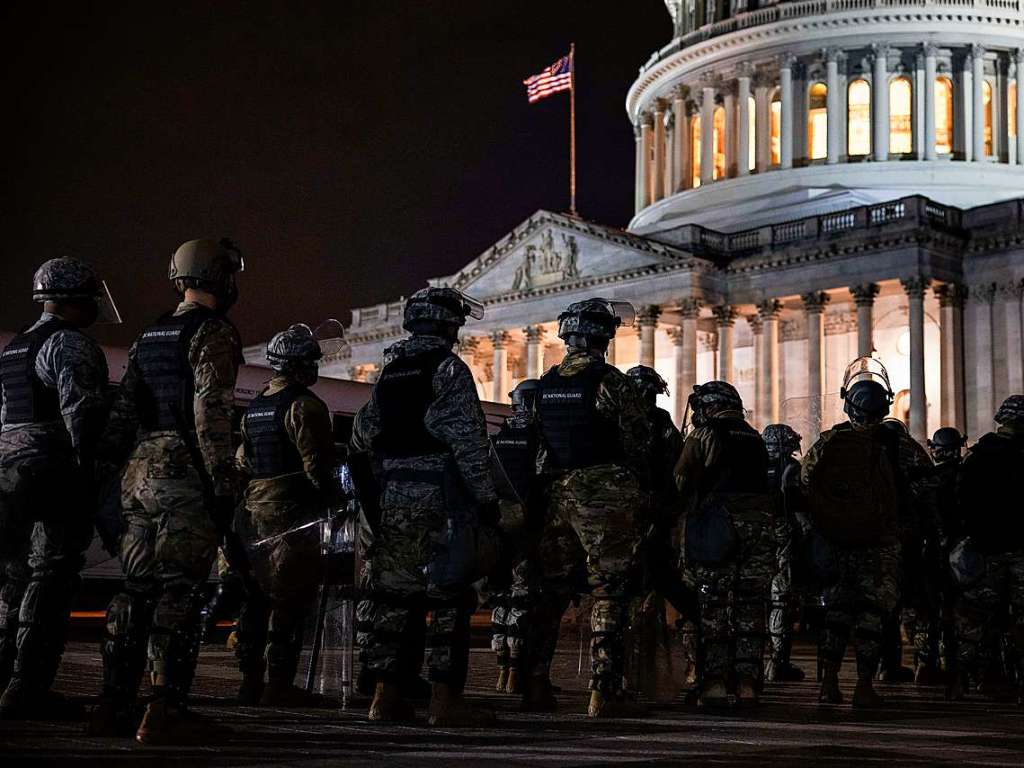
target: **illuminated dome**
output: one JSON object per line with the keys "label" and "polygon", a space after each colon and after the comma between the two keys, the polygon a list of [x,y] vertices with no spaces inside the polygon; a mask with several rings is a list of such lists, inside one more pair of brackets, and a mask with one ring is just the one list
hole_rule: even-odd
{"label": "illuminated dome", "polygon": [[1024,195],[1024,134],[1017,130],[1017,114],[1024,109],[1024,92],[1017,88],[1018,71],[1024,71],[1024,15],[1019,0],[806,0],[780,3],[738,0],[728,3],[665,0],[675,26],[675,38],[648,60],[627,94],[626,107],[637,136],[636,213],[629,229],[648,236],[694,222],[728,232],[919,194],[943,204],[968,208]]}

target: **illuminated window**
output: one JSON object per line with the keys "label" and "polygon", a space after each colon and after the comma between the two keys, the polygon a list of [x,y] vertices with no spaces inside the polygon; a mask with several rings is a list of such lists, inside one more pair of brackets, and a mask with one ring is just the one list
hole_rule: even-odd
{"label": "illuminated window", "polygon": [[808,147],[810,160],[821,159],[827,157],[827,86],[823,83],[815,83],[810,87],[808,95]]}
{"label": "illuminated window", "polygon": [[726,174],[725,147],[725,112],[724,107],[719,106],[713,111],[713,179],[718,179],[725,178]]}
{"label": "illuminated window", "polygon": [[1010,137],[1016,137],[1019,129],[1018,124],[1017,101],[1017,82],[1011,82],[1008,87],[1008,133]]}
{"label": "illuminated window", "polygon": [[756,103],[754,97],[748,97],[748,170],[754,170],[756,166],[756,157],[757,137],[756,126],[757,122],[756,117]]}
{"label": "illuminated window", "polygon": [[853,156],[860,156],[869,154],[871,150],[871,91],[867,80],[859,79],[850,83],[848,87],[848,155]]}
{"label": "illuminated window", "polygon": [[952,81],[947,77],[937,77],[934,84],[936,129],[935,136],[935,153],[940,154],[951,154],[953,150],[953,88]]}
{"label": "illuminated window", "polygon": [[889,153],[894,154],[905,154],[913,152],[912,109],[912,90],[910,80],[905,77],[899,77],[892,80],[889,87],[890,132],[889,145]]}
{"label": "illuminated window", "polygon": [[993,153],[993,129],[992,98],[992,86],[988,80],[982,82],[982,97],[984,121],[984,154],[990,157]]}
{"label": "illuminated window", "polygon": [[778,90],[773,95],[770,105],[770,163],[772,166],[781,164],[781,100]]}
{"label": "illuminated window", "polygon": [[700,171],[701,163],[701,139],[700,120],[698,115],[693,115],[690,120],[690,132],[691,140],[690,151],[691,167],[692,171],[691,178],[693,188],[698,188],[701,184],[701,175]]}

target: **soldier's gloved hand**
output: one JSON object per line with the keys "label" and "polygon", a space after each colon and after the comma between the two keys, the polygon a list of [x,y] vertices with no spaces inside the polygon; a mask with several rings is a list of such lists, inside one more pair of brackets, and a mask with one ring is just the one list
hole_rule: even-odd
{"label": "soldier's gloved hand", "polygon": [[213,512],[214,522],[219,532],[227,531],[231,529],[233,525],[236,503],[234,497],[229,495],[218,495],[214,497]]}

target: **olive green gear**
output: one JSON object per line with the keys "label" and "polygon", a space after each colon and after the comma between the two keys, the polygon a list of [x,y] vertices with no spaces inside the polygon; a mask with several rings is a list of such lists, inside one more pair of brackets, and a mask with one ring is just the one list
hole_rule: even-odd
{"label": "olive green gear", "polygon": [[570,304],[558,317],[558,337],[566,341],[571,336],[580,336],[591,339],[609,340],[615,337],[617,328],[623,325],[632,325],[635,315],[635,310],[629,302],[611,300],[600,298],[594,298]]}
{"label": "olive green gear", "polygon": [[38,302],[94,297],[100,296],[102,289],[102,282],[92,267],[77,259],[70,257],[61,257],[46,261],[35,272],[33,280],[33,299]]}
{"label": "olive green gear", "polygon": [[994,417],[994,421],[1001,425],[1015,424],[1024,425],[1024,395],[1020,394],[1014,394],[1006,398],[1000,406]]}
{"label": "olive green gear", "polygon": [[211,285],[223,285],[235,274],[244,270],[244,261],[238,248],[233,242],[226,238],[215,240],[211,238],[202,238],[184,242],[171,257],[168,274],[169,280],[174,281],[188,278]]}

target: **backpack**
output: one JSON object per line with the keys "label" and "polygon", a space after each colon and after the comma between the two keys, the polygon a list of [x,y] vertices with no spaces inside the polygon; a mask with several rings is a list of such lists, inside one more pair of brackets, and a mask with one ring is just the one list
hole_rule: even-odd
{"label": "backpack", "polygon": [[891,467],[882,446],[873,433],[846,428],[836,428],[821,450],[820,457],[810,478],[808,499],[813,526],[826,540],[840,545],[869,546],[877,544],[887,535],[892,534],[897,514],[898,498]]}

